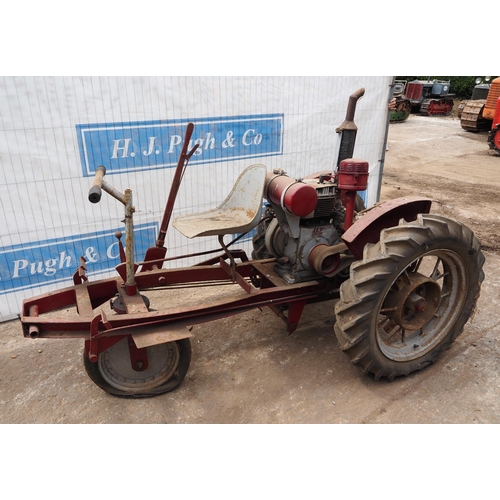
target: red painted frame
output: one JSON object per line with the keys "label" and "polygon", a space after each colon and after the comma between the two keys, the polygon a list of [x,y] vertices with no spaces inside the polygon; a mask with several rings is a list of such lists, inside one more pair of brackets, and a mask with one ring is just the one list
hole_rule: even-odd
{"label": "red painted frame", "polygon": [[[332,299],[338,297],[339,282],[327,278],[289,285],[273,271],[274,260],[246,261],[236,264],[236,281],[247,294],[238,297],[200,304],[193,307],[171,308],[161,311],[156,310],[148,311],[140,294],[130,296],[125,293],[125,280],[120,276],[93,282],[89,281],[32,298],[23,300],[21,320],[25,337],[38,338],[84,338],[88,347],[88,354],[91,360],[101,352],[126,336],[146,334],[162,325],[166,327],[187,324],[194,325],[237,314],[253,309],[267,306],[286,321],[288,333],[296,329],[305,303]],[[158,269],[136,273],[135,278],[138,291],[161,289],[168,286],[191,283],[203,286],[208,282],[215,283],[230,282],[231,268],[221,257],[218,265],[200,265],[177,269]],[[107,316],[99,307],[119,294],[127,313]],[[76,312],[69,316],[66,310],[75,306]],[[241,250],[234,253],[241,257]],[[61,315],[56,314],[58,310],[62,310]]]}

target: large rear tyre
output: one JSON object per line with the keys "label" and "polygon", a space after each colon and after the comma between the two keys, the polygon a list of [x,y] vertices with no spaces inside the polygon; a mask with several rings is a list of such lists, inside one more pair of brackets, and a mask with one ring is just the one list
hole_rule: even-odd
{"label": "large rear tyre", "polygon": [[484,276],[483,269],[484,259],[479,242],[470,229],[456,221],[435,215],[419,215],[416,221],[408,223],[402,219],[398,226],[383,230],[379,242],[365,246],[362,260],[352,264],[349,279],[340,286],[340,298],[335,307],[336,318],[335,331],[341,348],[363,372],[373,375],[375,379],[386,378],[391,380],[398,376],[404,376],[421,369],[434,362],[441,352],[449,348],[454,339],[460,334],[474,310]]}
{"label": "large rear tyre", "polygon": [[139,370],[133,368],[129,352],[128,342],[134,342],[130,337],[126,337],[98,355],[98,362],[91,362],[85,354],[83,356],[85,369],[92,381],[102,389],[111,395],[124,398],[143,398],[157,396],[174,390],[181,384],[189,368],[191,357],[191,349],[190,338],[151,346],[145,348],[147,355],[147,368]]}

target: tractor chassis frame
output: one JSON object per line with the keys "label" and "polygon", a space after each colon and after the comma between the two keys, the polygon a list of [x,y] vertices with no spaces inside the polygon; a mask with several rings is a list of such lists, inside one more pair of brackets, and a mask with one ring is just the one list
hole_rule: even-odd
{"label": "tractor chassis frame", "polygon": [[[286,322],[288,334],[295,331],[306,304],[339,298],[340,279],[321,279],[288,285],[274,270],[275,259],[249,261],[244,251],[235,250],[230,252],[234,259],[239,258],[242,262],[236,263],[235,281],[231,280],[233,270],[222,255],[216,265],[199,264],[189,267],[173,269],[155,269],[134,274],[138,293],[132,295],[126,294],[126,281],[121,276],[94,281],[85,281],[79,284],[24,300],[21,317],[24,337],[34,338],[85,338],[85,353],[91,361],[96,361],[99,354],[127,336],[132,336],[137,348],[192,336],[190,330],[192,326],[245,312],[257,308],[268,307]],[[161,310],[149,310],[140,292],[159,290],[180,285],[205,286],[209,284],[226,284],[237,282],[245,293],[232,298],[200,303],[193,307],[174,307]],[[110,316],[99,306],[118,298],[124,310]],[[73,307],[77,312],[67,310]]]}

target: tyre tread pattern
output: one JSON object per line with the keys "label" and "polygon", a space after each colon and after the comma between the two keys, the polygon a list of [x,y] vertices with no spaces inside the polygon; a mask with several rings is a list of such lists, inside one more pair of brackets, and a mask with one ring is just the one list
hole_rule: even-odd
{"label": "tyre tread pattern", "polygon": [[[401,220],[397,226],[382,230],[379,243],[365,245],[362,259],[351,266],[351,277],[340,286],[340,298],[335,307],[336,321],[334,328],[341,349],[349,355],[352,363],[366,373],[370,373],[375,379],[386,378],[392,380],[397,376],[405,376],[434,362],[441,352],[447,349],[461,332],[475,308],[484,274],[482,268],[485,260],[480,243],[471,230],[457,221],[432,214],[420,214],[416,221],[408,222]],[[369,341],[376,319],[372,316],[379,308],[382,292],[389,279],[399,273],[420,252],[428,247],[434,248],[442,243],[442,250],[450,243],[461,248],[462,253],[467,256],[467,271],[469,275],[467,295],[462,311],[448,335],[432,350],[413,362],[396,362],[373,353],[373,344]]]}

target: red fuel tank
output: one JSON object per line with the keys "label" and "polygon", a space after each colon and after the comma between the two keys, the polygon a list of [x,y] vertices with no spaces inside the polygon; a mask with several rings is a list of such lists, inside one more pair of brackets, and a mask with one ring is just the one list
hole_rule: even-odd
{"label": "red fuel tank", "polygon": [[278,205],[290,213],[300,217],[304,217],[311,213],[316,207],[318,199],[317,192],[311,185],[298,181],[287,176],[273,173],[268,173],[266,183],[266,199],[276,205]]}

